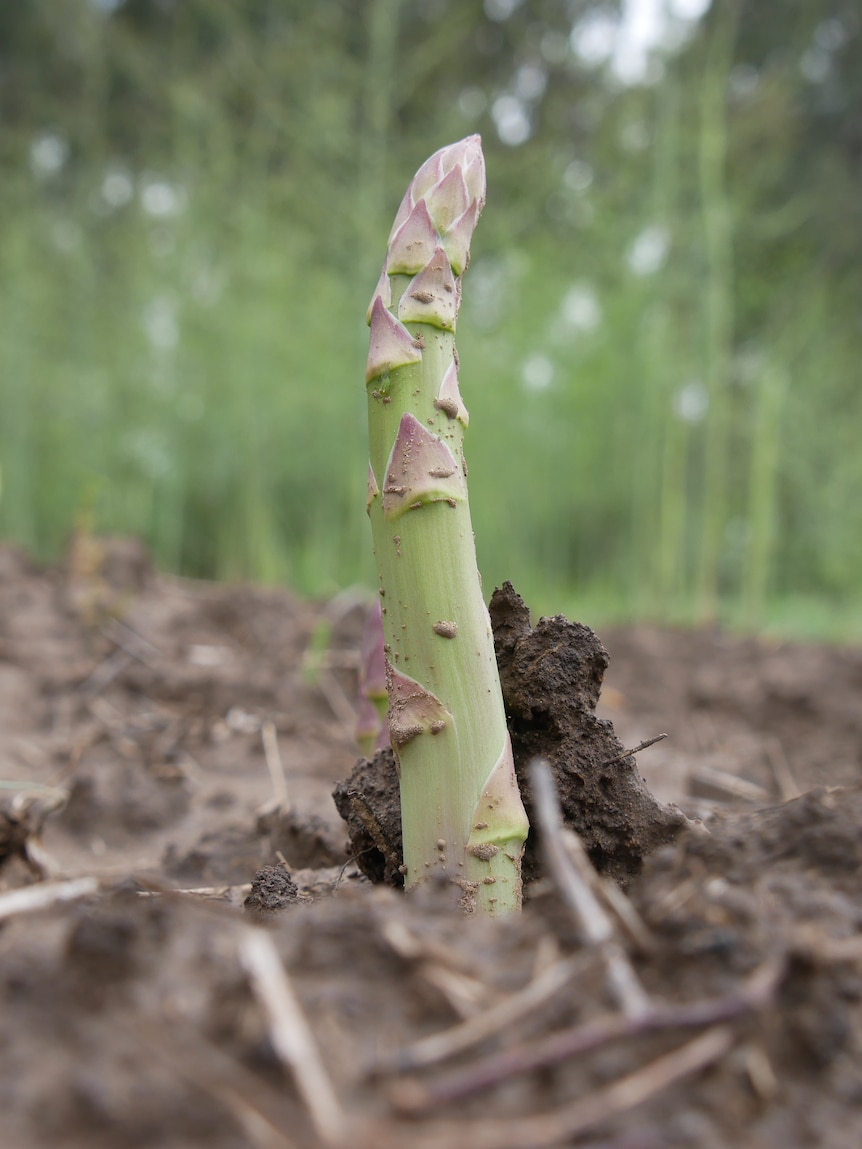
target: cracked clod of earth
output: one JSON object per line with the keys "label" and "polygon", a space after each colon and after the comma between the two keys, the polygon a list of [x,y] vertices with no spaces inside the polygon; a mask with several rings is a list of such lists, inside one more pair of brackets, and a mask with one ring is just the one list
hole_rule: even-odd
{"label": "cracked clod of earth", "polygon": [[[689,822],[679,810],[657,802],[638,773],[634,755],[620,758],[624,750],[610,720],[597,718],[595,712],[609,655],[591,628],[559,616],[543,618],[532,628],[527,606],[508,581],[491,596],[490,611],[496,653],[519,784],[528,816],[533,812],[526,767],[537,756],[550,762],[566,825],[577,832],[597,870],[624,883],[640,871],[645,856],[671,841]],[[401,830],[397,767],[391,749],[359,761],[348,780],[335,787],[335,803],[348,828],[351,853],[370,880],[400,886]],[[541,877],[541,860],[533,833],[526,844],[522,873],[527,884]]]}

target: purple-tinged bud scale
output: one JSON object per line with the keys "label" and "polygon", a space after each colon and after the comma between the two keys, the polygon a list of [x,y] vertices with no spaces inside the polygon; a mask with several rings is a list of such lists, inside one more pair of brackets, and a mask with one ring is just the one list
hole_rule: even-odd
{"label": "purple-tinged bud scale", "polygon": [[443,244],[448,254],[454,273],[461,276],[469,264],[471,240],[481,211],[481,202],[474,200],[464,213],[458,218],[443,237]]}
{"label": "purple-tinged bud scale", "polygon": [[450,262],[444,249],[438,247],[424,269],[414,277],[402,296],[398,308],[398,317],[403,323],[412,322],[427,323],[445,330],[455,331],[459,299],[458,289]]}
{"label": "purple-tinged bud scale", "polygon": [[383,492],[383,515],[389,521],[394,521],[407,511],[435,502],[446,502],[453,506],[467,497],[466,487],[461,471],[449,446],[426,428],[408,411],[402,417],[386,470],[386,476]]}
{"label": "purple-tinged bud scale", "polygon": [[439,698],[417,681],[395,669],[387,659],[386,667],[389,704],[389,727],[392,744],[397,748],[406,744],[423,733],[440,734],[453,719]]}
{"label": "purple-tinged bud scale", "polygon": [[446,176],[429,191],[424,198],[431,217],[440,233],[447,232],[457,219],[464,214],[470,205],[469,193],[460,167],[455,167],[448,172]]}
{"label": "purple-tinged bud scale", "polygon": [[420,362],[422,358],[421,349],[416,346],[415,340],[408,330],[386,307],[381,297],[378,296],[373,303],[372,310],[369,354],[366,369],[366,382],[370,382],[400,367]]}
{"label": "purple-tinged bud scale", "polygon": [[440,242],[440,234],[431,216],[426,202],[422,200],[413,209],[390,241],[385,268],[387,275],[401,274],[414,275],[421,271],[432,257]]}

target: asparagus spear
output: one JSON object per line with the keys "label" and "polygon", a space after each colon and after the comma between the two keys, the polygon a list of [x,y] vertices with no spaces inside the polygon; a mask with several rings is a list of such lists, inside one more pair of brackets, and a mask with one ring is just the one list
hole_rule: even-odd
{"label": "asparagus spear", "polygon": [[399,760],[406,885],[411,888],[435,871],[444,871],[462,889],[463,908],[501,914],[521,906],[520,862],[528,825],[516,782],[488,614],[481,592],[468,500],[463,438],[470,417],[461,397],[454,335],[472,234],[485,200],[485,170],[480,138],[473,136],[436,152],[416,173],[399,208],[389,240],[385,265],[369,309],[370,348],[367,366],[370,454],[368,506],[379,573],[385,638],[390,740]]}

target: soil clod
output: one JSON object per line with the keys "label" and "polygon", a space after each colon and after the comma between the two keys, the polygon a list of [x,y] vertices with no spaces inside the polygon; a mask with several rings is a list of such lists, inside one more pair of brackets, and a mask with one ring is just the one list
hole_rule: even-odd
{"label": "soil clod", "polygon": [[337,810],[346,823],[349,837],[349,850],[359,868],[371,881],[399,887],[404,885],[402,869],[403,858],[399,779],[395,753],[390,747],[376,753],[372,759],[361,759],[354,768],[348,780],[337,785],[333,794]]}
{"label": "soil clod", "polygon": [[[576,831],[598,871],[625,882],[640,870],[645,855],[673,839],[686,823],[685,815],[654,800],[638,772],[633,754],[627,756],[610,720],[595,716],[609,655],[595,633],[588,627],[559,616],[540,619],[535,628],[530,625],[529,609],[508,581],[494,592],[489,607],[518,780],[529,817],[533,809],[527,768],[534,758],[545,759],[550,765],[566,825]],[[529,835],[523,864],[526,883],[539,877],[541,868],[534,834]]]}
{"label": "soil clod", "polygon": [[257,871],[253,878],[251,891],[244,902],[244,909],[261,917],[266,917],[300,901],[301,896],[295,882],[286,867],[280,866],[266,866]]}

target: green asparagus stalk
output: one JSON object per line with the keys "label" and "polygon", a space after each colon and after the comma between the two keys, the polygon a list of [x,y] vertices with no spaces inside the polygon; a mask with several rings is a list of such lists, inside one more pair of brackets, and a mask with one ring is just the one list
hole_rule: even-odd
{"label": "green asparagus stalk", "polygon": [[455,329],[472,235],[485,199],[485,172],[480,137],[474,136],[436,152],[416,173],[400,206],[390,236],[385,265],[369,309],[370,347],[367,368],[370,452],[368,503],[379,575],[385,637],[390,739],[399,761],[406,884],[409,889],[434,872],[444,872],[462,889],[461,906],[500,915],[519,908],[521,900],[520,862],[528,826],[517,785],[487,610],[482,596],[468,502],[463,438],[469,419],[460,391]]}

